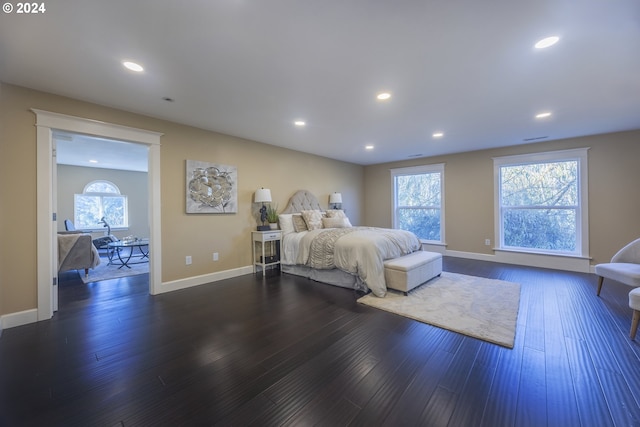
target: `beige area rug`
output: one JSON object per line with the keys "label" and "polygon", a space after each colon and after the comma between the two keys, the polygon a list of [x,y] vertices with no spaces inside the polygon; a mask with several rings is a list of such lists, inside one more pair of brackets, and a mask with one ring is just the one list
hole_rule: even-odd
{"label": "beige area rug", "polygon": [[439,327],[500,345],[509,348],[513,348],[515,338],[516,324],[520,298],[520,284],[498,280],[465,275],[455,273],[443,272],[442,275],[411,291],[408,296],[396,291],[388,291],[384,299],[369,294],[357,300],[360,303]]}
{"label": "beige area rug", "polygon": [[119,265],[108,265],[108,260],[105,258],[101,258],[101,263],[94,269],[89,269],[88,277],[84,275],[84,270],[78,270],[81,278],[84,283],[87,283],[124,277],[142,274],[149,272],[149,264],[148,262],[137,264],[131,264],[131,269],[124,266],[121,269]]}

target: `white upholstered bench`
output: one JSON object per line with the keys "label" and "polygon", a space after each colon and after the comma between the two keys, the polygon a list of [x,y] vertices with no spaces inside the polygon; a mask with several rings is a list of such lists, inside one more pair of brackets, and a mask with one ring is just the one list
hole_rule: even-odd
{"label": "white upholstered bench", "polygon": [[402,291],[407,295],[409,291],[435,277],[442,273],[442,255],[438,253],[423,251],[417,251],[410,254],[397,258],[388,260],[384,262],[384,271],[386,284],[387,288]]}

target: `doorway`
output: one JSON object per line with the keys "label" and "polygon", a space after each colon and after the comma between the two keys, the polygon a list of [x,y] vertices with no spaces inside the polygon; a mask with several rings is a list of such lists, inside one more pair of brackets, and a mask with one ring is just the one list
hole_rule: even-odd
{"label": "doorway", "polygon": [[[136,253],[134,259],[129,259],[126,267],[117,268],[118,260],[105,246],[103,242],[142,239],[147,239],[149,235],[148,212],[148,147],[143,144],[108,139],[55,130],[53,137],[57,173],[54,188],[54,209],[57,214],[58,233],[68,230],[66,225],[90,234],[100,256],[100,263],[86,274],[80,274],[81,282],[87,283],[148,272],[148,258],[140,255],[147,251],[147,246],[141,246],[129,254]],[[58,278],[58,287],[73,282],[77,283],[74,270],[68,273],[60,272]],[[124,255],[132,248],[117,253]]]}
{"label": "doorway", "polygon": [[119,140],[146,145],[148,149],[148,197],[150,251],[149,276],[149,294],[158,294],[161,290],[161,275],[160,262],[161,258],[160,201],[160,141],[161,133],[139,129],[41,110],[32,109],[36,116],[37,138],[37,235],[38,243],[37,256],[38,296],[37,321],[51,318],[57,309],[57,222],[54,199],[56,180],[53,131],[69,132],[115,140]]}

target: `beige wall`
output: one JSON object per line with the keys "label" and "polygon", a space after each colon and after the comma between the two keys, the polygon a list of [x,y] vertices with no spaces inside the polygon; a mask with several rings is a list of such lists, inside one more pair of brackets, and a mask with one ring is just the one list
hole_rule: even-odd
{"label": "beige wall", "polygon": [[[112,234],[119,238],[131,235],[139,237],[149,237],[148,196],[148,173],[142,172],[83,167],[67,165],[57,165],[57,199],[58,231],[65,230],[64,219],[74,219],[74,195],[82,193],[86,184],[96,180],[107,180],[117,185],[123,195],[127,196],[129,220],[129,227],[125,230],[112,230]],[[92,233],[94,238],[104,235],[107,229],[96,223],[96,227],[104,231]]]}
{"label": "beige wall", "polygon": [[471,152],[369,166],[365,167],[365,223],[373,226],[390,227],[392,222],[391,181],[389,169],[394,168],[439,163],[445,163],[445,230],[447,250],[492,255],[492,248],[484,245],[484,239],[494,240],[494,206],[493,157],[541,152],[565,149],[591,147],[588,153],[589,173],[589,220],[591,264],[607,262],[621,246],[640,236],[640,168],[637,163],[640,158],[640,131],[630,131],[577,138],[498,149]]}
{"label": "beige wall", "polygon": [[[329,193],[336,191],[342,192],[345,207],[355,225],[362,223],[361,212],[364,190],[363,167],[212,132],[11,85],[0,84],[0,227],[3,241],[13,244],[0,246],[0,315],[37,308],[36,251],[36,140],[35,115],[28,109],[33,108],[149,130],[163,133],[161,149],[162,278],[164,282],[247,266],[251,264],[250,231],[255,229],[252,200],[254,190],[263,187],[271,189],[274,200],[282,210],[291,194],[300,189],[307,189],[318,196],[322,205],[327,206]],[[238,172],[238,214],[185,214],[185,163],[187,159],[234,165]],[[192,255],[193,265],[185,266],[185,255]],[[212,262],[212,252],[219,252],[219,261]]]}
{"label": "beige wall", "polygon": [[[6,244],[0,246],[0,315],[36,308],[37,298],[36,265],[36,142],[35,115],[28,109],[35,108],[164,133],[161,149],[162,277],[165,282],[251,265],[250,231],[255,228],[252,200],[253,192],[260,187],[270,188],[275,201],[282,209],[290,196],[298,189],[308,189],[317,195],[325,207],[331,192],[342,191],[345,207],[354,225],[391,226],[391,193],[389,168],[445,162],[446,208],[446,237],[449,250],[492,255],[490,248],[484,246],[484,238],[494,238],[493,209],[493,168],[492,157],[589,146],[589,191],[590,243],[592,263],[607,261],[619,247],[640,235],[640,193],[637,188],[640,178],[637,161],[640,157],[640,131],[624,132],[430,158],[363,167],[229,136],[11,85],[0,84],[0,236]],[[185,210],[185,163],[187,159],[234,165],[238,171],[238,214],[186,215]],[[185,266],[185,255],[193,256],[193,265]],[[218,262],[212,262],[212,252],[221,254]]]}

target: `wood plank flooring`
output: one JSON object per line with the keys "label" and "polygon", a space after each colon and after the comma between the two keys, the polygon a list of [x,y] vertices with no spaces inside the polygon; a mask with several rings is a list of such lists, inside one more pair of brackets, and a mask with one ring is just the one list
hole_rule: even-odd
{"label": "wood plank flooring", "polygon": [[0,338],[0,425],[5,426],[281,426],[640,426],[640,341],[629,341],[628,334],[631,319],[626,286],[606,280],[600,297],[596,297],[596,276],[590,275],[445,257],[444,270],[522,283],[522,294],[514,349],[508,349],[357,304],[357,293],[288,275],[244,276],[158,296],[148,296],[147,274],[84,285],[72,272],[60,284],[60,311],[51,320],[5,330]]}

